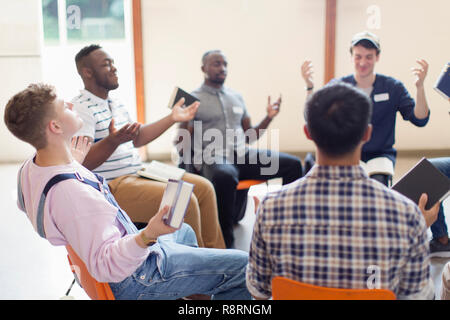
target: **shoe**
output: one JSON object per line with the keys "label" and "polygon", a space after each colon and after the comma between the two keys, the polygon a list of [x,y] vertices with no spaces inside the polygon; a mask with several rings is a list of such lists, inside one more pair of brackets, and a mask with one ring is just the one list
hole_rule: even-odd
{"label": "shoe", "polygon": [[429,244],[430,250],[430,257],[450,258],[450,241],[446,244],[445,245],[440,242],[436,239],[432,239]]}

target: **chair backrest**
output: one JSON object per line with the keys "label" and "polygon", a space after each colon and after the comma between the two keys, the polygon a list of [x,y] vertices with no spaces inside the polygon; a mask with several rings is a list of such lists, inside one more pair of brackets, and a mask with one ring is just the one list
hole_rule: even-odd
{"label": "chair backrest", "polygon": [[89,297],[93,300],[115,300],[115,298],[108,283],[103,283],[99,282],[90,275],[84,263],[74,251],[71,246],[67,245],[66,249],[68,253],[68,258],[70,266],[76,277],[80,285],[84,290]]}
{"label": "chair backrest", "polygon": [[395,294],[391,291],[386,289],[347,289],[322,287],[304,283],[283,277],[278,276],[273,278],[272,283],[272,292],[273,300],[395,300],[396,298]]}
{"label": "chair backrest", "polygon": [[238,190],[240,190],[249,189],[251,186],[263,183],[267,181],[268,180],[256,180],[250,179],[248,180],[240,180],[236,188]]}

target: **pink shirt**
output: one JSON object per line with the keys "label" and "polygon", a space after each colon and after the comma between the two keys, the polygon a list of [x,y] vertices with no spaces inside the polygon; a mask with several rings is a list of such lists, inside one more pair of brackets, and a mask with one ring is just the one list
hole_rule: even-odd
{"label": "pink shirt", "polygon": [[[127,235],[123,227],[117,219],[117,209],[106,200],[103,194],[86,184],[74,179],[69,179],[55,184],[47,195],[44,210],[44,227],[47,240],[54,245],[65,245],[70,244],[77,254],[85,263],[90,274],[100,282],[120,282],[133,273],[148,256],[150,250],[139,247],[135,240],[133,235]],[[33,161],[34,157],[25,162],[22,170],[21,183],[27,215],[36,230],[36,218],[39,201],[46,183],[56,174],[77,172],[83,177],[96,181],[96,177],[91,172],[75,161],[67,165],[44,167],[37,166]]]}

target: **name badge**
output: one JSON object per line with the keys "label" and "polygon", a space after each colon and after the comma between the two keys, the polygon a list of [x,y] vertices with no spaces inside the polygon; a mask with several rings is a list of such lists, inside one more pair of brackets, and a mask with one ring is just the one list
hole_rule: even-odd
{"label": "name badge", "polygon": [[374,100],[375,102],[388,101],[389,99],[389,94],[387,93],[382,93],[380,94],[375,94],[374,96]]}
{"label": "name badge", "polygon": [[233,112],[236,114],[243,114],[243,112],[244,112],[242,107],[238,106],[234,106],[233,108]]}

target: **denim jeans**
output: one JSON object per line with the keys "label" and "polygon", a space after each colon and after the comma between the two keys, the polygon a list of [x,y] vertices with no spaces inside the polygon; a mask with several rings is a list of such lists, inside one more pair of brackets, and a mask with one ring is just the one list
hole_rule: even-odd
{"label": "denim jeans", "polygon": [[244,251],[228,249],[213,249],[197,247],[195,233],[189,225],[183,224],[179,230],[171,234],[159,237],[157,243],[151,247],[151,252],[141,266],[130,276],[118,283],[110,283],[110,287],[116,299],[125,299],[132,300],[141,299],[164,300],[177,299],[195,294],[201,294],[212,295],[212,298],[221,300],[252,299],[246,287],[245,272],[248,261],[248,254]]}
{"label": "denim jeans", "polygon": [[[431,231],[434,239],[448,235],[447,225],[446,225],[443,207],[442,203],[441,203],[437,219],[431,226]],[[428,159],[430,162],[444,174],[450,178],[450,157],[443,157],[439,158]]]}

